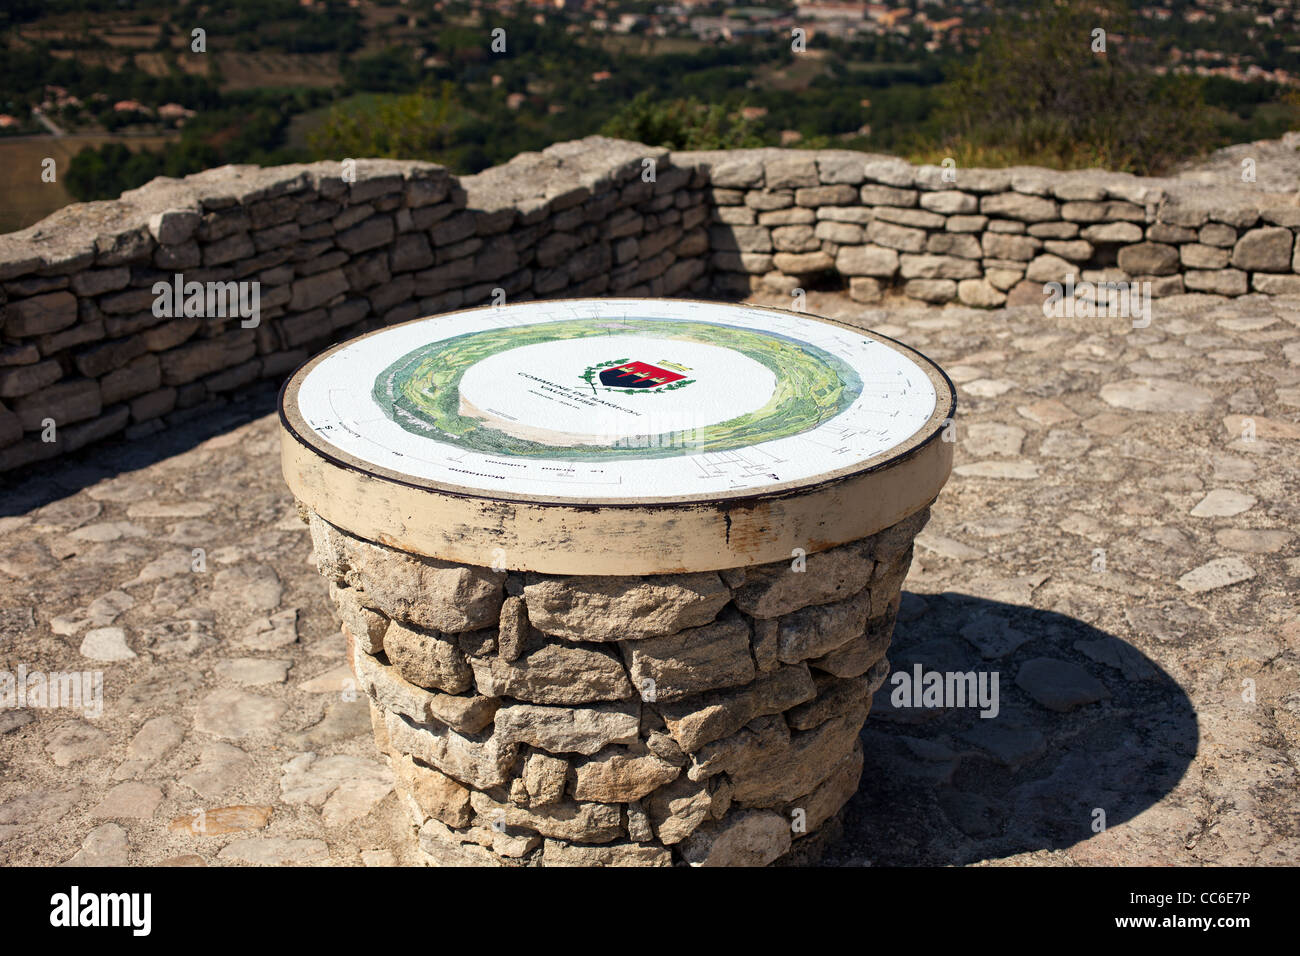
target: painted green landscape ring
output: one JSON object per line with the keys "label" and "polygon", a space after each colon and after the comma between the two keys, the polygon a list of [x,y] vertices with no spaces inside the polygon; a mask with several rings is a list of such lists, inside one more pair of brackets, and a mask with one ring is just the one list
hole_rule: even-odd
{"label": "painted green landscape ring", "polygon": [[[863,391],[858,374],[841,359],[818,347],[781,334],[716,323],[686,320],[642,318],[596,319],[584,318],[472,332],[433,342],[407,353],[384,369],[374,380],[372,397],[389,419],[409,433],[486,454],[597,462],[613,458],[648,459],[731,450],[796,435],[820,426],[849,407]],[[557,446],[510,435],[460,414],[460,380],[471,367],[490,356],[533,344],[590,337],[608,339],[614,358],[620,334],[648,333],[657,338],[695,342],[735,350],[765,367],[775,375],[776,386],[770,399],[761,407],[732,419],[692,429],[659,434],[654,441],[596,446]]]}

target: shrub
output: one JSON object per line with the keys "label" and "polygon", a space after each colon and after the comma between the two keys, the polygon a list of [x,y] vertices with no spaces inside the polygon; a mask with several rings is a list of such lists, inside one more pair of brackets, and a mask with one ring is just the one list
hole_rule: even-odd
{"label": "shrub", "polygon": [[730,113],[721,104],[707,105],[693,98],[665,100],[657,99],[653,91],[644,91],[603,126],[601,131],[604,135],[672,149],[687,150],[740,148],[764,145],[751,122]]}
{"label": "shrub", "polygon": [[[1147,175],[1161,172],[1175,162],[1204,151],[1209,143],[1210,123],[1203,106],[1199,79],[1157,75],[1143,64],[1138,36],[1128,29],[1128,13],[1116,0],[1100,0],[1095,4],[1049,3],[1014,12],[1000,11],[974,57],[956,66],[944,91],[941,118],[948,135],[942,152],[979,161],[1028,162],[1062,167],[1099,166]],[[1106,52],[1093,52],[1093,30],[1106,29]]]}

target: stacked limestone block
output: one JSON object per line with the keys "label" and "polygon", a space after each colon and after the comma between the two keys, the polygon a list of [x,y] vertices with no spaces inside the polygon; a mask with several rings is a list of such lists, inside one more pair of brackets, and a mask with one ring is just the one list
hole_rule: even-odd
{"label": "stacked limestone block", "polygon": [[825,279],[847,283],[852,298],[874,304],[890,291],[930,304],[957,301],[975,307],[1044,303],[1043,284],[1073,277],[1074,283],[1148,282],[1153,298],[1195,292],[1237,297],[1248,293],[1283,294],[1300,290],[1300,215],[1293,196],[1226,182],[1210,190],[1203,184],[1096,171],[1060,172],[1037,168],[963,169],[911,165],[898,158],[850,151],[759,149],[672,154],[674,163],[710,169],[712,271],[715,292],[742,296],[759,291],[790,291]]}
{"label": "stacked limestone block", "polygon": [[875,690],[888,674],[887,652],[914,538],[928,518],[928,508],[877,534],[797,561],[718,572],[627,577],[561,576],[499,571],[419,557],[352,536],[309,512],[315,555],[347,634],[357,680],[369,697],[378,747],[388,755],[429,863],[437,865],[767,865],[831,821],[857,788],[864,760],[858,737]]}

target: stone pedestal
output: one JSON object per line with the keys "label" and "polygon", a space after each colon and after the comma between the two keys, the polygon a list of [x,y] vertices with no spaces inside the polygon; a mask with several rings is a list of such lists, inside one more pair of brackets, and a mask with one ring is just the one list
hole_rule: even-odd
{"label": "stone pedestal", "polygon": [[[387,440],[404,457],[418,449],[432,464],[395,474],[394,458],[358,452],[385,432],[349,408],[347,375],[330,387],[329,415],[311,398],[312,379],[356,344],[342,346],[296,373],[283,396],[285,474],[311,527],[315,556],[346,634],[357,682],[370,699],[377,745],[389,758],[425,858],[434,865],[765,865],[795,855],[832,821],[858,787],[864,757],[858,737],[874,692],[888,675],[887,650],[915,539],[951,466],[951,447],[938,436],[953,407],[951,386],[932,362],[880,337],[836,331],[841,341],[884,345],[907,361],[905,387],[870,363],[839,373],[852,394],[820,399],[843,402],[839,413],[804,431],[813,457],[835,440],[830,456],[844,467],[808,478],[809,461],[785,457],[779,436],[736,452],[678,453],[702,472],[702,494],[612,498],[599,485],[608,472],[582,447],[584,473],[563,458],[511,457],[491,448],[467,456],[456,432],[424,443]],[[888,410],[891,388],[924,392],[911,424],[851,430],[867,396]],[[815,320],[762,310],[709,306],[749,325],[774,322],[784,342],[797,330],[825,346],[833,341]],[[562,371],[528,372],[526,378],[546,381],[566,405],[582,403]],[[416,471],[447,466],[498,491],[448,484]],[[533,495],[565,468],[586,499],[568,487]],[[643,399],[594,388],[589,393],[627,409]],[[631,459],[651,468],[665,457],[658,449]],[[407,387],[384,379],[377,400]],[[495,441],[500,422],[466,445]],[[680,340],[666,335],[661,350],[680,349]],[[596,306],[626,316],[626,303]],[[432,391],[453,387],[435,375]],[[435,338],[439,320],[422,320]]]}
{"label": "stone pedestal", "polygon": [[359,686],[370,698],[377,744],[389,757],[425,853],[438,864],[764,865],[777,859],[839,811],[858,786],[863,759],[858,733],[889,666],[886,655],[915,536],[929,515],[926,508],[878,534],[798,560],[719,572],[625,577],[563,576],[507,572],[416,557],[351,535],[310,514],[315,553],[345,631]]}

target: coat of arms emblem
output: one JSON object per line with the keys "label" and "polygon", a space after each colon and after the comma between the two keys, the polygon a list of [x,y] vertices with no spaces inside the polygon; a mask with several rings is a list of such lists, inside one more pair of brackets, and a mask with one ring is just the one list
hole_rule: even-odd
{"label": "coat of arms emblem", "polygon": [[672,390],[686,386],[695,381],[686,376],[692,370],[685,366],[665,360],[654,363],[624,359],[619,359],[593,366],[587,369],[582,376],[594,389],[597,383],[607,388],[626,392],[632,394]]}

